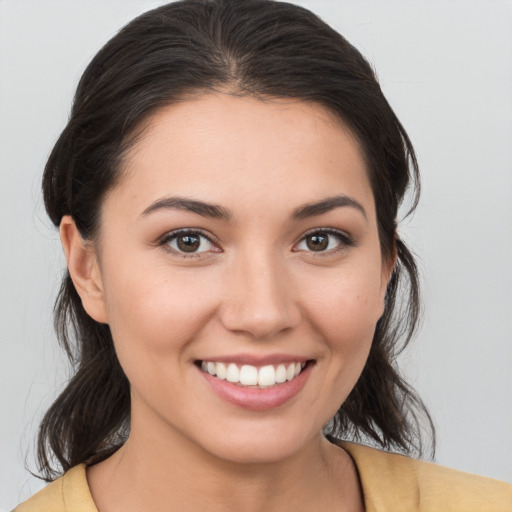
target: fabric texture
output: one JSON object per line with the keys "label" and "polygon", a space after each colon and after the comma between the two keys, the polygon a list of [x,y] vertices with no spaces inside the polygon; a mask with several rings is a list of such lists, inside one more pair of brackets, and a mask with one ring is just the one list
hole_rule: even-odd
{"label": "fabric texture", "polygon": [[[351,443],[339,443],[347,451],[354,461],[358,471],[364,496],[366,512],[512,512],[512,485],[502,482],[450,469],[434,464],[413,459],[402,455],[392,454],[368,447]],[[87,484],[85,465],[81,464],[72,469],[16,508],[14,512],[97,512]]]}

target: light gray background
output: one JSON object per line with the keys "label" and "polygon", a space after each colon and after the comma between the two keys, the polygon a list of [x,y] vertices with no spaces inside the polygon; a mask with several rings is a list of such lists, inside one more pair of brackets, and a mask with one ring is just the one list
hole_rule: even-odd
{"label": "light gray background", "polygon": [[[423,198],[416,217],[402,226],[401,232],[421,257],[427,313],[421,333],[403,358],[404,370],[430,407],[438,432],[438,463],[512,482],[512,40],[512,2],[508,0],[400,0],[312,0],[299,2],[322,16],[365,53],[377,69],[384,92],[416,144],[423,176]],[[51,311],[63,264],[58,237],[43,213],[39,189],[41,172],[52,145],[65,123],[76,83],[86,64],[104,42],[135,15],[165,2],[133,0],[0,0],[0,461],[0,511],[5,512],[43,486],[24,469],[25,461],[33,469],[33,439],[38,421],[66,378],[66,368],[52,332]]]}

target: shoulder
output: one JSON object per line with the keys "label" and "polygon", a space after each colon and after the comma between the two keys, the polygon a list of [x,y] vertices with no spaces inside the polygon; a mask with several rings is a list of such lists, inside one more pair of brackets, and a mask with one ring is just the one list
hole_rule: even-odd
{"label": "shoulder", "polygon": [[43,512],[47,511],[58,512],[64,512],[65,510],[63,495],[63,477],[60,477],[38,492],[26,501],[17,506],[13,512]]}
{"label": "shoulder", "polygon": [[61,477],[57,479],[23,503],[16,507],[13,512],[97,512],[88,487],[85,469],[85,465],[81,464],[72,468]]}
{"label": "shoulder", "polygon": [[512,485],[495,480],[478,476],[396,454],[392,454],[368,447],[351,443],[341,443],[341,445],[352,457],[358,470],[368,511],[398,511],[451,512],[512,512]]}

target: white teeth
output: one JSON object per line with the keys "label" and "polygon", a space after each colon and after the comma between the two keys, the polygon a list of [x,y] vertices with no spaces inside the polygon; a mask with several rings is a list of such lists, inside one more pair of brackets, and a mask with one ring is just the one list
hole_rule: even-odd
{"label": "white teeth", "polygon": [[239,368],[234,364],[232,363],[228,365],[226,375],[226,380],[229,382],[235,383],[239,382],[240,372]]}
{"label": "white teeth", "polygon": [[287,377],[286,368],[284,364],[279,364],[276,370],[276,382],[278,383],[282,383],[286,381],[286,375]]}
{"label": "white teeth", "polygon": [[245,386],[252,385],[256,385],[258,382],[258,370],[256,367],[249,365],[243,365],[240,371],[240,375],[239,379],[241,384]]}
{"label": "white teeth", "polygon": [[219,379],[223,380],[226,379],[227,373],[227,369],[224,363],[216,363],[216,375]]}
{"label": "white teeth", "polygon": [[275,385],[276,381],[276,371],[272,365],[268,365],[260,368],[258,372],[258,384],[261,386],[271,386]]}
{"label": "white teeth", "polygon": [[219,362],[209,362],[201,361],[201,370],[220,379],[239,384],[243,386],[251,386],[268,387],[283,383],[291,380],[298,376],[307,363],[303,362],[289,363],[288,365],[280,364],[275,367],[272,365],[268,365],[258,368],[251,365],[242,365],[240,369],[236,364],[232,363],[228,364]]}

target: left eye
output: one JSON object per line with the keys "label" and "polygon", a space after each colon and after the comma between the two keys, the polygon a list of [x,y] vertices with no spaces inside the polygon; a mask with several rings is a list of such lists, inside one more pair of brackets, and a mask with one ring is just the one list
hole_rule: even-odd
{"label": "left eye", "polygon": [[351,245],[349,239],[341,233],[325,231],[318,231],[309,234],[304,237],[297,246],[297,249],[312,252],[326,252],[337,249],[341,246]]}
{"label": "left eye", "polygon": [[182,253],[200,253],[209,251],[213,249],[214,245],[206,236],[196,232],[180,232],[176,233],[173,233],[163,241],[168,247],[177,252]]}

